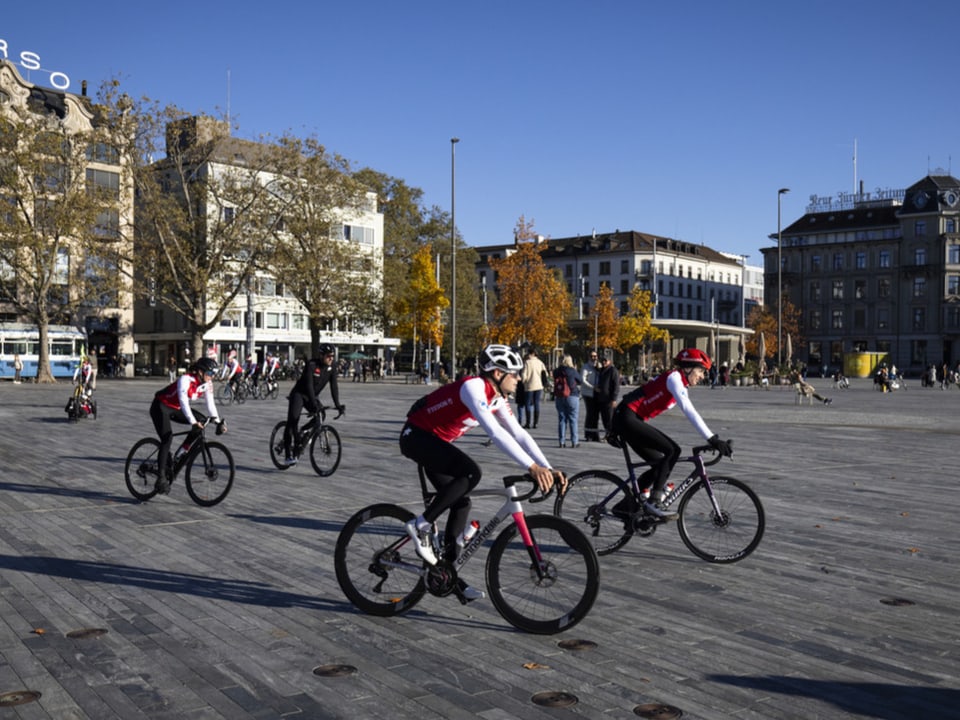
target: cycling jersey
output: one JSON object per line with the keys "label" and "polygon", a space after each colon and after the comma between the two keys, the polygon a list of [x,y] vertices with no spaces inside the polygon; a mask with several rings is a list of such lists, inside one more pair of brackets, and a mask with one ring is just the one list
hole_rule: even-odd
{"label": "cycling jersey", "polygon": [[279,368],[279,360],[276,358],[268,358],[265,364],[265,377],[268,379],[272,379],[273,375]]}
{"label": "cycling jersey", "polygon": [[88,362],[77,367],[73,376],[73,382],[76,383],[79,381],[85,386],[89,385],[92,378],[92,367]]}
{"label": "cycling jersey", "polygon": [[206,401],[207,410],[209,418],[218,419],[218,413],[214,401],[212,384],[204,383],[192,373],[186,373],[156,394],[156,399],[165,406],[173,410],[180,410],[191,426],[198,422],[190,409],[190,401],[203,397]]}
{"label": "cycling jersey", "polygon": [[677,405],[695,428],[707,439],[714,436],[690,400],[687,388],[689,383],[685,373],[678,370],[673,370],[662,374],[652,379],[641,387],[624,396],[620,404],[646,422]]}
{"label": "cycling jersey", "polygon": [[241,367],[239,363],[236,359],[232,358],[227,361],[224,370],[223,380],[232,380],[241,371]]}
{"label": "cycling jersey", "polygon": [[407,420],[409,424],[433,434],[445,442],[453,442],[473,427],[481,426],[500,449],[525,469],[534,464],[551,467],[540,449],[530,435],[521,428],[508,402],[493,385],[481,377],[466,377],[442,387],[427,396],[425,403],[409,415]]}
{"label": "cycling jersey", "polygon": [[293,389],[293,393],[298,393],[306,397],[311,401],[317,398],[324,387],[329,383],[331,395],[335,406],[340,407],[336,370],[332,366],[328,366],[322,359],[311,359],[306,365],[301,375]]}

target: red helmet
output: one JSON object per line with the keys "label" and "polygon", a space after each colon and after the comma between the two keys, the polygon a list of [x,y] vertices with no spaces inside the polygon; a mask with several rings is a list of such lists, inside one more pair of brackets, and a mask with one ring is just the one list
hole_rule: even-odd
{"label": "red helmet", "polygon": [[712,361],[707,354],[696,348],[685,348],[675,357],[675,364],[681,368],[696,367],[703,367],[704,371],[709,371],[712,365]]}

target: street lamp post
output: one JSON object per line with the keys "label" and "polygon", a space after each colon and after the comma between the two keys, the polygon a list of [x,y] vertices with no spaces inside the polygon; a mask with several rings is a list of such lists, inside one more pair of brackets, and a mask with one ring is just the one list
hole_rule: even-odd
{"label": "street lamp post", "polygon": [[746,328],[745,319],[745,303],[746,281],[746,262],[750,255],[746,254],[742,256],[742,271],[741,304],[741,327]]}
{"label": "street lamp post", "polygon": [[455,145],[459,142],[459,138],[454,137],[450,139],[451,145],[451,379],[456,380],[457,374],[456,331],[456,266],[455,213]]}
{"label": "street lamp post", "polygon": [[488,323],[487,302],[487,280],[485,272],[481,277],[481,283],[483,303],[483,322],[486,333],[486,327]]}
{"label": "street lamp post", "polygon": [[778,361],[777,365],[778,371],[782,363],[782,255],[781,218],[781,200],[783,195],[789,192],[789,188],[780,188],[778,191],[778,230],[777,234],[778,240],[778,274],[777,319],[777,349]]}

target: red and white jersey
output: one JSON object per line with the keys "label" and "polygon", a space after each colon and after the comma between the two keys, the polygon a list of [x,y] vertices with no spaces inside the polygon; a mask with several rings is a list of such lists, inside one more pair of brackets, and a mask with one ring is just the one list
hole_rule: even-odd
{"label": "red and white jersey", "polygon": [[155,395],[161,403],[170,408],[182,411],[191,426],[197,422],[190,408],[191,401],[201,398],[205,398],[208,417],[215,420],[219,417],[215,403],[212,383],[204,383],[192,373],[186,373]]}
{"label": "red and white jersey", "polygon": [[433,434],[444,441],[453,442],[474,427],[481,426],[498,447],[525,469],[535,463],[545,467],[551,467],[536,442],[519,424],[508,402],[493,385],[482,377],[466,377],[442,387],[428,395],[423,406],[411,413],[407,420],[409,424]]}
{"label": "red and white jersey", "polygon": [[225,365],[223,379],[226,380],[230,380],[242,370],[240,363],[235,358],[231,357]]}
{"label": "red and white jersey", "polygon": [[709,439],[713,434],[695,408],[689,397],[688,388],[689,383],[686,374],[678,370],[673,370],[657,376],[623,398],[622,403],[644,421],[648,421],[679,404],[683,413],[704,438]]}

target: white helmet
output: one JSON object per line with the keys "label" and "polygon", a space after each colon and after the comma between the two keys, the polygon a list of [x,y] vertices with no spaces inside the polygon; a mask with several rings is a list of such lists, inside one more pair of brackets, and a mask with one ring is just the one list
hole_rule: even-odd
{"label": "white helmet", "polygon": [[495,369],[499,369],[508,373],[520,372],[523,368],[523,362],[519,354],[511,346],[500,344],[491,344],[484,348],[480,355],[480,366],[483,371],[490,371]]}

